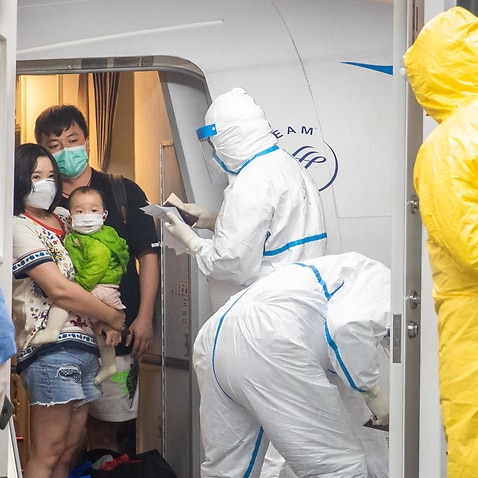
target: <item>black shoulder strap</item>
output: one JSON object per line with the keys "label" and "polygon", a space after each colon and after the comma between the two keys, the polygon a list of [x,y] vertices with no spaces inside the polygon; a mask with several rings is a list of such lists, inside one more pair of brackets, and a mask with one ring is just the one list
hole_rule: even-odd
{"label": "black shoulder strap", "polygon": [[124,179],[123,175],[109,174],[108,173],[108,177],[111,185],[114,198],[117,208],[121,215],[125,224],[126,224],[127,220],[127,197],[125,189]]}

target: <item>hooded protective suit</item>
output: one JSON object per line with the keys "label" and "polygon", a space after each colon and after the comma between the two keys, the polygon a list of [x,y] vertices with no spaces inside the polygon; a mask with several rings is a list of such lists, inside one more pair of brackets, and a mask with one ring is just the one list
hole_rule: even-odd
{"label": "hooded protective suit", "polygon": [[214,311],[224,304],[230,296],[281,266],[306,258],[316,257],[324,254],[326,243],[326,231],[322,204],[318,189],[305,169],[291,156],[277,146],[277,141],[263,111],[243,89],[237,88],[217,97],[210,106],[205,116],[206,124],[214,124],[217,134],[209,138],[215,149],[216,159],[224,170],[230,175],[231,181],[224,194],[224,200],[216,221],[213,239],[201,239],[194,252],[200,269],[210,280],[211,296]]}
{"label": "hooded protective suit", "polygon": [[437,16],[425,25],[414,43],[405,54],[404,63],[409,81],[417,99],[426,112],[440,124],[426,139],[418,152],[414,172],[415,187],[419,197],[421,216],[428,233],[427,245],[433,276],[433,294],[439,319],[439,371],[441,407],[448,446],[448,476],[452,478],[477,476],[478,470],[478,228],[478,18],[461,7],[455,7]]}
{"label": "hooded protective suit", "polygon": [[384,266],[357,253],[321,257],[286,266],[235,295],[202,326],[194,345],[193,361],[201,393],[201,428],[206,460],[202,465],[201,476],[237,478],[258,476],[269,439],[298,476],[367,478],[367,469],[365,455],[337,389],[326,377],[325,371],[332,368],[347,385],[364,395],[377,388],[379,378],[377,348],[386,335],[390,317],[390,271]]}

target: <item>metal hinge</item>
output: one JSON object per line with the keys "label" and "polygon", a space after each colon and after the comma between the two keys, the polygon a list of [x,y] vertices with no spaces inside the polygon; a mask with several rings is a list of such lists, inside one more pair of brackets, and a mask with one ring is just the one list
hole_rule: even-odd
{"label": "metal hinge", "polygon": [[402,318],[401,314],[393,314],[392,331],[392,359],[393,363],[401,363],[401,324]]}

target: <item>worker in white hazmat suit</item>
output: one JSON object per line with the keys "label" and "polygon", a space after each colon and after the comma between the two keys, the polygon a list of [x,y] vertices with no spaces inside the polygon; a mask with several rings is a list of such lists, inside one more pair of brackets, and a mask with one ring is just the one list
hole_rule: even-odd
{"label": "worker in white hazmat suit", "polygon": [[441,409],[447,442],[448,478],[478,477],[478,240],[478,17],[462,7],[455,7],[434,17],[425,25],[404,57],[405,70],[410,84],[420,105],[438,124],[425,140],[419,150],[414,169],[414,184],[419,197],[421,217],[428,233],[427,246],[433,277],[433,296],[438,317],[439,359],[439,385]]}
{"label": "worker in white hazmat suit", "polygon": [[[327,237],[322,204],[318,189],[307,171],[289,154],[277,146],[278,141],[262,109],[243,88],[236,88],[217,97],[210,106],[205,116],[205,125],[196,131],[207,161],[212,161],[229,175],[229,184],[224,193],[224,198],[219,214],[195,204],[187,204],[187,211],[199,217],[195,227],[215,231],[211,239],[200,238],[194,231],[171,214],[165,224],[168,231],[185,245],[195,255],[199,268],[208,279],[212,310],[217,311],[232,295],[281,266],[300,260],[324,255]],[[268,454],[262,478],[278,478],[286,466],[280,456],[272,448]]]}
{"label": "worker in white hazmat suit", "polygon": [[235,295],[202,326],[194,344],[193,363],[197,376],[201,395],[200,416],[205,458],[201,468],[201,477],[258,477],[269,439],[299,477],[364,478],[368,477],[365,455],[337,389],[326,377],[326,369],[333,369],[348,386],[364,398],[376,423],[388,423],[388,392],[380,390],[377,348],[386,337],[390,316],[390,270],[381,264],[354,252],[340,255],[325,256],[285,266]]}
{"label": "worker in white hazmat suit", "polygon": [[277,140],[260,106],[242,88],[235,88],[214,100],[205,116],[206,125],[198,130],[198,137],[203,143],[212,145],[208,152],[232,180],[224,192],[224,198],[219,214],[195,204],[187,204],[188,211],[198,216],[196,228],[208,228],[215,231],[211,239],[200,238],[191,228],[170,214],[165,225],[168,231],[187,246],[190,252],[194,254],[200,270],[209,278],[213,311],[223,305],[230,296],[281,266],[298,260],[324,255],[327,237],[322,204],[318,189],[307,171],[289,154],[277,146]]}

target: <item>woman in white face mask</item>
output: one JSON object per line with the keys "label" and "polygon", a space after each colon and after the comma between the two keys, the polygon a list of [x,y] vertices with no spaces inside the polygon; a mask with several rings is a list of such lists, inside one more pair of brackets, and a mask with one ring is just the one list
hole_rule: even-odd
{"label": "woman in white face mask", "polygon": [[[24,144],[17,148],[15,159],[13,240],[13,311],[15,318],[17,354],[17,371],[21,376],[30,404],[30,439],[31,447],[28,461],[24,467],[23,477],[66,477],[85,425],[88,412],[88,403],[101,397],[101,390],[93,383],[99,369],[97,346],[90,319],[108,322],[111,326],[103,326],[107,334],[106,343],[112,345],[119,342],[124,321],[124,313],[108,306],[74,282],[75,271],[68,253],[63,245],[63,239],[69,226],[67,210],[55,209],[62,195],[60,171],[49,151],[35,144]],[[31,341],[39,331],[45,328],[53,303],[69,311],[68,321],[61,329],[55,342],[36,345]]]}

